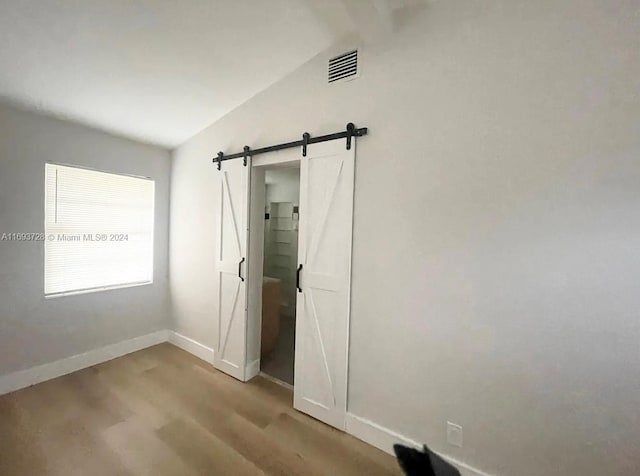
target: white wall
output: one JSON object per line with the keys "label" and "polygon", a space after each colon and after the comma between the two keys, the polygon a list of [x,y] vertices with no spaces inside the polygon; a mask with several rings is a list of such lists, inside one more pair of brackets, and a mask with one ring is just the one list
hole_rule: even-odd
{"label": "white wall", "polygon": [[148,176],[156,180],[155,253],[154,284],[145,286],[48,299],[44,298],[43,242],[0,241],[0,376],[109,345],[169,327],[170,321],[168,296],[168,214],[170,155],[166,150],[115,137],[89,128],[0,105],[0,233],[44,232],[44,191],[45,161],[84,166],[104,171]]}
{"label": "white wall", "polygon": [[[352,43],[326,52],[176,149],[172,167],[171,244],[172,296],[177,330],[207,345],[214,346],[216,303],[214,288],[215,212],[217,205],[216,169],[209,160],[220,150],[231,152],[291,140],[306,130],[315,135],[342,129],[348,121],[370,128],[370,135],[357,141],[349,411],[491,473],[519,476],[611,475],[634,474],[640,466],[640,246],[640,74],[638,0],[493,0],[446,0],[406,15],[401,31],[383,43],[361,48],[362,76],[353,83],[326,85],[326,60]],[[464,425],[464,449],[448,446],[445,437],[446,420]]]}
{"label": "white wall", "polygon": [[265,170],[266,194],[267,207],[270,202],[290,202],[297,206],[299,205],[300,185],[300,171],[299,167],[278,167]]}

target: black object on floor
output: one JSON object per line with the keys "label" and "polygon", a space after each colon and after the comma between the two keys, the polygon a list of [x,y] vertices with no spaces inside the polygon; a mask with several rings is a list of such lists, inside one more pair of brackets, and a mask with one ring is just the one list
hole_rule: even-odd
{"label": "black object on floor", "polygon": [[401,467],[407,476],[461,476],[459,471],[453,466],[438,455],[430,450],[425,444],[422,451],[398,444],[394,444],[394,451]]}

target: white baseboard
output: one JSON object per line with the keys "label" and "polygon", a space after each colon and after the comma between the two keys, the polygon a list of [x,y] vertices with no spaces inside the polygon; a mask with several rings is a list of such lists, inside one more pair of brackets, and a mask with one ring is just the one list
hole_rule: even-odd
{"label": "white baseboard", "polygon": [[206,346],[194,340],[174,331],[168,331],[168,341],[172,344],[201,359],[213,365],[214,359],[214,349]]}
{"label": "white baseboard", "polygon": [[168,341],[169,331],[162,330],[80,354],[42,365],[5,375],[0,377],[0,395],[18,390],[80,370],[84,369],[145,348]]}
{"label": "white baseboard", "polygon": [[[346,432],[379,449],[393,455],[393,444],[399,443],[404,445],[421,449],[423,445],[418,442],[379,425],[369,420],[347,413],[346,420]],[[488,474],[445,455],[440,455],[445,459],[458,468],[462,476],[492,476]]]}
{"label": "white baseboard", "polygon": [[263,378],[272,382],[288,389],[292,391],[294,390],[294,386],[277,378],[274,377],[263,372],[260,372],[259,375]]}

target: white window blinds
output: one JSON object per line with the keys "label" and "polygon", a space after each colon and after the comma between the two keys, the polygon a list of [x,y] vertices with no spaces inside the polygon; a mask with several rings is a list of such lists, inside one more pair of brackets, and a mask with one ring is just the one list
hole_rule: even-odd
{"label": "white window blinds", "polygon": [[154,180],[119,175],[60,165],[46,164],[45,205],[45,247],[44,280],[45,296],[71,292],[98,290],[106,288],[151,283],[153,276]]}

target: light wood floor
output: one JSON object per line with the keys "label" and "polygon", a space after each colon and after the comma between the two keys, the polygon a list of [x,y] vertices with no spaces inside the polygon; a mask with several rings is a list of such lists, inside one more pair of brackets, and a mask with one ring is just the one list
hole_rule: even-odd
{"label": "light wood floor", "polygon": [[245,385],[219,372],[187,353],[169,344],[163,344],[97,366],[0,397],[0,476],[77,475],[99,476],[126,475],[397,475],[401,474],[392,457],[349,436],[293,410],[291,391],[260,377]]}

